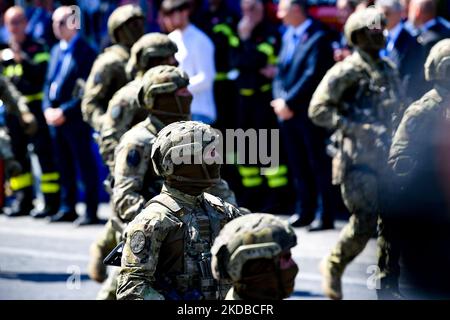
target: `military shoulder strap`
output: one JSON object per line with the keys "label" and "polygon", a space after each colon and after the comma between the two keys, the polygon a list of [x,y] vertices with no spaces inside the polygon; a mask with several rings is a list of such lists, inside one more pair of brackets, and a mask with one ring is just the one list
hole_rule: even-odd
{"label": "military shoulder strap", "polygon": [[154,203],[158,204],[166,208],[173,213],[175,213],[181,210],[182,208],[179,203],[174,200],[173,198],[166,194],[162,193],[154,197],[147,202],[145,207],[146,207]]}

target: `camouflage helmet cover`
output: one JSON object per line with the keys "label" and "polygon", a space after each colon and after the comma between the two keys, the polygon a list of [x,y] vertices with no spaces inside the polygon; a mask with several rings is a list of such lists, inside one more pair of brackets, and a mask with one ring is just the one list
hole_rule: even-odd
{"label": "camouflage helmet cover", "polygon": [[219,142],[219,136],[215,130],[210,126],[200,122],[194,121],[179,121],[170,124],[162,129],[158,134],[157,138],[153,146],[151,156],[155,173],[160,176],[167,177],[174,174],[174,165],[181,165],[186,157],[197,156],[201,156],[203,161],[208,164],[215,163],[218,159],[219,155],[215,153],[215,157],[206,157],[211,154],[208,152],[214,149]]}
{"label": "camouflage helmet cover", "polygon": [[292,248],[297,244],[297,240],[295,232],[289,224],[281,219],[270,214],[255,213],[245,215],[229,222],[221,231],[218,237],[216,238],[211,250],[212,256],[212,270],[213,274],[216,279],[230,279],[233,281],[239,281],[241,277],[242,268],[247,261],[260,258],[271,259],[275,257],[285,250]]}
{"label": "camouflage helmet cover", "polygon": [[425,63],[425,76],[427,81],[440,80],[444,80],[450,83],[450,39],[445,39],[440,41],[435,45],[434,45],[429,54]]}
{"label": "camouflage helmet cover", "polygon": [[370,7],[365,9],[357,11],[351,14],[344,26],[344,33],[348,43],[353,46],[355,45],[353,39],[353,35],[356,31],[361,30],[365,28],[372,29],[380,29],[384,28],[385,24],[385,18],[382,12],[374,7]]}
{"label": "camouflage helmet cover", "polygon": [[127,73],[131,74],[134,71],[145,71],[149,64],[149,59],[156,58],[165,58],[173,55],[178,51],[176,44],[170,40],[168,36],[164,34],[155,32],[143,35],[131,48],[130,60],[128,61],[127,68]]}
{"label": "camouflage helmet cover", "polygon": [[173,66],[164,65],[152,68],[145,73],[142,80],[142,86],[138,96],[140,105],[148,109],[152,109],[154,104],[154,99],[157,94],[172,93],[181,88],[187,87],[189,84],[189,77],[185,72],[178,68]]}
{"label": "camouflage helmet cover", "polygon": [[114,10],[108,19],[108,31],[111,41],[115,44],[118,40],[115,34],[116,30],[118,29],[125,23],[131,19],[136,18],[145,19],[142,9],[138,6],[130,4],[120,6]]}

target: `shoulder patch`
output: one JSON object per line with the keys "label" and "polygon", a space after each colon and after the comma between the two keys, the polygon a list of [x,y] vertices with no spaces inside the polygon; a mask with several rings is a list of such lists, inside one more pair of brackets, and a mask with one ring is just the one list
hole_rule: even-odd
{"label": "shoulder patch", "polygon": [[128,152],[126,160],[128,165],[132,167],[137,167],[139,164],[141,160],[141,156],[140,152],[136,149],[132,149]]}
{"label": "shoulder patch", "polygon": [[144,250],[146,243],[146,239],[145,235],[143,231],[137,230],[131,236],[130,244],[131,250],[134,254],[138,254]]}

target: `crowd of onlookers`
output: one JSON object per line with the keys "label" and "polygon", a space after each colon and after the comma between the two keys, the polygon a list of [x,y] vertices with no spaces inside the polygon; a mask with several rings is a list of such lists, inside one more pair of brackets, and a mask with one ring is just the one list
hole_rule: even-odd
{"label": "crowd of onlookers", "polygon": [[[38,133],[31,138],[12,128],[13,147],[24,173],[16,179],[11,198],[4,212],[11,216],[31,214],[38,217],[48,215],[46,211],[71,212],[76,217],[75,204],[81,196],[86,203],[86,215],[79,218],[77,224],[95,224],[100,185],[105,174],[92,139],[92,129],[82,120],[79,96],[74,95],[74,91],[83,89],[78,79],[87,79],[96,56],[110,43],[107,26],[108,17],[118,5],[133,2],[140,5],[146,14],[146,30],[166,32],[178,48],[176,56],[179,66],[191,77],[189,90],[193,93],[192,119],[210,124],[222,130],[229,128],[280,129],[281,163],[274,174],[260,175],[260,165],[226,165],[222,173],[235,191],[239,204],[255,211],[292,214],[291,223],[295,226],[311,226],[319,211],[320,217],[310,230],[334,229],[334,218],[346,212],[337,188],[331,184],[331,159],[325,152],[330,133],[313,125],[307,117],[308,102],[329,67],[353,53],[340,28],[353,11],[374,5],[384,12],[386,19],[386,48],[379,54],[391,59],[398,69],[410,103],[419,98],[430,88],[424,80],[423,65],[430,48],[440,39],[450,37],[450,6],[447,1],[421,0],[339,0],[335,1],[263,0],[193,0],[189,3],[180,0],[180,5],[168,9],[160,8],[160,1],[42,1],[22,1],[24,6],[8,9],[14,1],[1,1],[2,25],[0,32],[2,73],[14,83],[25,97],[39,125]],[[29,158],[29,143],[38,157],[40,190],[45,199],[45,208],[34,208],[33,200],[37,194]],[[310,11],[327,3],[336,8],[332,25],[320,20],[320,10]],[[74,17],[80,28],[69,28],[67,22]],[[34,69],[29,78],[24,77],[26,67]],[[69,8],[57,9],[62,5],[77,5]],[[61,181],[67,182],[66,187],[60,188]]]}

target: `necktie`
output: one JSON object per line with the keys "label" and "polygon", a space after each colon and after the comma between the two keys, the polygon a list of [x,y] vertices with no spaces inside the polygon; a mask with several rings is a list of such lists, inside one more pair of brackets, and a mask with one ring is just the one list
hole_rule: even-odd
{"label": "necktie", "polygon": [[286,64],[290,62],[292,59],[294,55],[296,47],[298,43],[298,39],[299,37],[295,32],[290,39],[287,45],[286,55],[285,58],[285,62]]}

